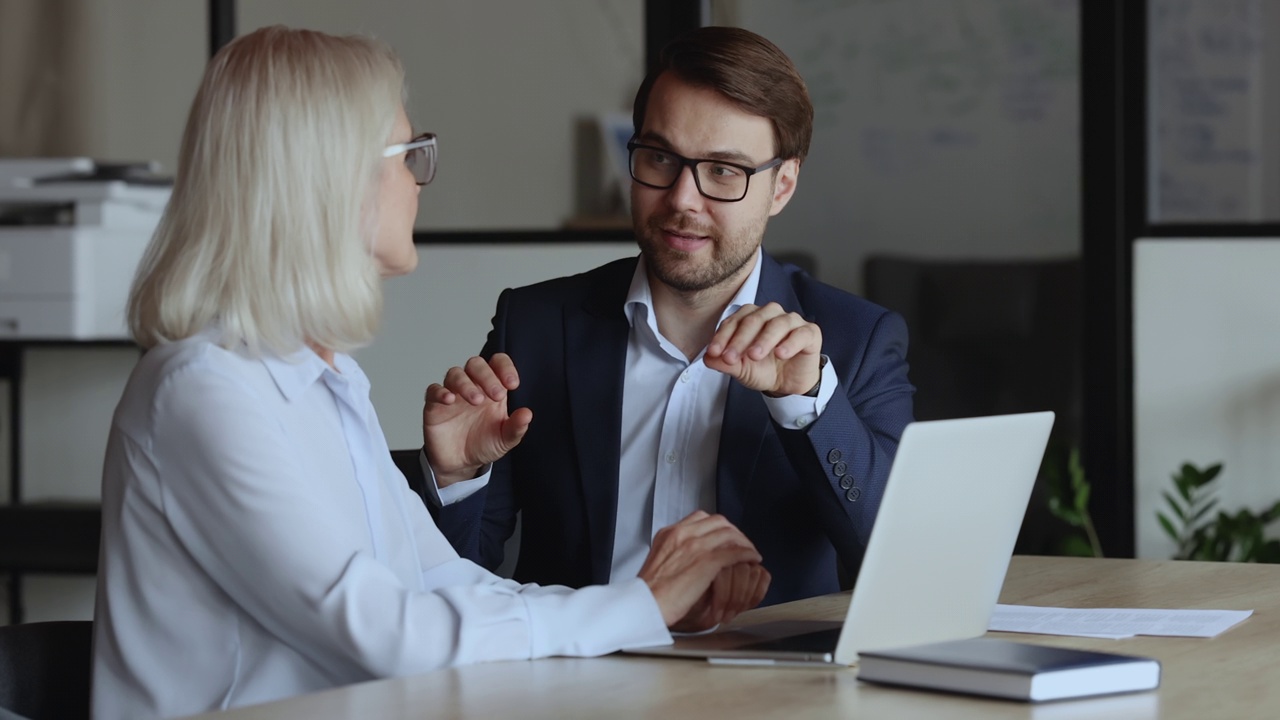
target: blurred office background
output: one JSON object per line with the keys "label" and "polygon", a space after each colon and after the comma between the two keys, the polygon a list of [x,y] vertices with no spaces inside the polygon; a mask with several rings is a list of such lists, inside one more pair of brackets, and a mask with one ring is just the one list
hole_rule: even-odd
{"label": "blurred office background", "polygon": [[[1280,266],[1280,106],[1279,7],[1262,0],[800,0],[646,0],[470,0],[248,0],[0,0],[0,157],[81,156],[117,161],[155,160],[172,170],[187,109],[221,20],[242,33],[274,22],[338,33],[371,32],[398,48],[408,71],[411,119],[441,137],[441,173],[421,197],[418,273],[389,281],[383,337],[357,356],[374,381],[373,398],[393,449],[420,446],[421,390],[481,347],[498,291],[634,254],[606,122],[627,112],[648,58],[670,35],[698,23],[740,25],[771,38],[793,58],[808,82],[817,112],[814,139],[795,200],[768,228],[766,249],[804,262],[821,279],[905,313],[912,333],[910,360],[920,419],[1048,409],[1058,411],[1055,445],[1083,448],[1106,552],[1166,558],[1173,550],[1154,520],[1169,473],[1184,461],[1227,463],[1220,493],[1224,506],[1260,507],[1279,498],[1280,334],[1272,269]],[[22,417],[0,416],[0,454],[12,458],[10,422],[20,422],[22,501],[95,500],[111,411],[138,353],[129,347],[23,347]],[[26,576],[21,595],[27,621],[91,616],[92,576],[39,573]],[[1050,552],[1067,528],[1049,515],[1043,482],[1028,513],[1019,551]],[[10,463],[0,463],[0,497],[9,499]]]}

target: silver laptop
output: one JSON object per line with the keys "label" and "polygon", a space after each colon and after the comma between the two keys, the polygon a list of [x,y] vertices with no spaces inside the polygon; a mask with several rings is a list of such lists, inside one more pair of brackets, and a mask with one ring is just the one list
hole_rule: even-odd
{"label": "silver laptop", "polygon": [[766,623],[748,628],[677,638],[674,645],[628,651],[636,654],[706,658],[720,664],[813,665],[853,665],[860,651],[975,637],[985,633],[1002,585],[1054,419],[1052,411],[1024,414],[911,423],[904,432],[843,623],[804,621]]}

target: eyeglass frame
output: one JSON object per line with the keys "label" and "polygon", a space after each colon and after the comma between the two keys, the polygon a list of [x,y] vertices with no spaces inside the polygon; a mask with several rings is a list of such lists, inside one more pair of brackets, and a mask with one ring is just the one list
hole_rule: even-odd
{"label": "eyeglass frame", "polygon": [[[776,157],[757,167],[744,166],[738,163],[708,158],[687,158],[666,148],[640,143],[633,137],[626,145],[628,152],[628,170],[632,179],[643,186],[662,190],[669,189],[677,183],[685,167],[690,168],[698,192],[705,198],[719,202],[739,202],[744,199],[749,191],[751,176],[779,166],[784,162],[786,158]],[[745,181],[742,195],[734,199],[713,197],[702,189],[697,167],[700,163],[711,163],[728,166],[740,170],[744,173]],[[633,158],[635,149],[652,150],[672,156],[679,162],[679,168],[668,185],[663,186],[643,181],[635,176]]]}
{"label": "eyeglass frame", "polygon": [[438,144],[436,134],[431,132],[424,132],[407,142],[390,145],[383,150],[383,158],[389,158],[401,153],[408,153],[414,150],[429,147],[433,149],[429,154],[431,165],[431,172],[426,181],[420,182],[415,181],[418,186],[424,186],[432,182],[435,176],[437,167],[436,161]]}

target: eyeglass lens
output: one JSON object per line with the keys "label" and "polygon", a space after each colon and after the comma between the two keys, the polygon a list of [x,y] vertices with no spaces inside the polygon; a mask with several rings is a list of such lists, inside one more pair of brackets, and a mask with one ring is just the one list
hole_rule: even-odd
{"label": "eyeglass lens", "polygon": [[[738,201],[745,196],[750,176],[740,168],[733,165],[703,160],[694,165],[696,183],[700,192],[712,200]],[[671,153],[656,149],[636,146],[631,153],[631,175],[640,183],[659,188],[670,188],[676,181],[685,166],[681,158]]]}
{"label": "eyeglass lens", "polygon": [[408,150],[405,156],[405,162],[414,176],[416,181],[420,185],[428,184],[433,180],[436,169],[436,149],[434,145],[429,145]]}

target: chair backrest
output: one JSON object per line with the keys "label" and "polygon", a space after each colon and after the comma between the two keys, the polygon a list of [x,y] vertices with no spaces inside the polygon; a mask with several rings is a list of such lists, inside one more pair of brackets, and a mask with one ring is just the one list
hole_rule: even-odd
{"label": "chair backrest", "polygon": [[1080,412],[1081,274],[1078,258],[992,261],[930,260],[882,256],[869,258],[865,265],[865,297],[903,315],[910,333],[910,380],[916,385],[915,414],[919,421],[1051,410],[1059,416],[1055,434],[1077,438]]}
{"label": "chair backrest", "polygon": [[60,621],[23,624],[0,627],[0,708],[18,716],[38,720],[53,718],[72,720],[89,717],[92,655],[92,621]]}
{"label": "chair backrest", "polygon": [[[916,420],[959,418],[1052,410],[1058,416],[1050,443],[1050,463],[1065,467],[1066,449],[1080,444],[1083,395],[1081,363],[1082,333],[1082,278],[1079,258],[997,260],[934,260],[887,256],[870,257],[863,268],[865,297],[903,315],[908,325],[910,378],[916,388],[914,407]],[[1034,554],[1056,553],[1067,528],[1048,511],[1049,482],[1044,476],[1036,486],[1016,552]]]}
{"label": "chair backrest", "polygon": [[413,449],[411,450],[392,450],[391,455],[393,462],[404,475],[410,488],[426,501],[427,499],[425,483],[426,481],[421,467],[420,460],[421,449]]}

